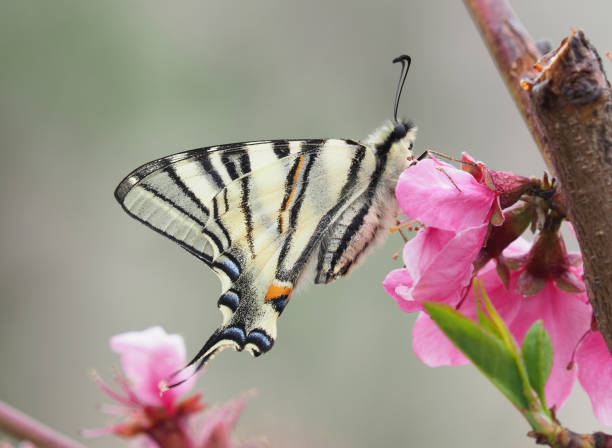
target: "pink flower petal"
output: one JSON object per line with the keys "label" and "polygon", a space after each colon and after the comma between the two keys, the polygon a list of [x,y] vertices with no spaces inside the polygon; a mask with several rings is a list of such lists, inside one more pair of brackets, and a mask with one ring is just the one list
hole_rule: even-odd
{"label": "pink flower petal", "polygon": [[413,350],[417,357],[425,364],[430,367],[461,365],[468,364],[469,360],[463,355],[437,326],[426,313],[421,312],[418,317],[413,329]]}
{"label": "pink flower petal", "polygon": [[[413,332],[413,349],[418,357],[428,366],[435,367],[446,365],[456,365],[465,364],[469,362],[453,345],[426,314],[422,313],[415,324]],[[512,289],[506,289],[496,271],[494,262],[490,262],[480,271],[478,278],[482,281],[488,296],[504,321],[510,321],[516,316],[523,298]],[[465,300],[461,304],[459,312],[477,322],[477,312],[472,288],[468,288]],[[517,275],[511,280],[515,285]]]}
{"label": "pink flower petal", "polygon": [[523,237],[519,237],[510,244],[503,252],[504,256],[509,257],[514,257],[526,254],[531,247],[532,243],[524,238]]}
{"label": "pink flower petal", "polygon": [[526,332],[534,322],[541,319],[551,339],[553,347],[553,365],[551,374],[545,389],[545,397],[548,406],[556,405],[557,409],[561,408],[570,394],[576,375],[576,369],[566,370],[572,359],[573,351],[581,336],[590,328],[591,316],[591,307],[578,298],[579,294],[565,292],[558,289],[550,280],[542,291],[536,295],[523,298],[519,312],[509,327],[517,341],[522,341]]}
{"label": "pink flower petal", "polygon": [[397,303],[404,312],[412,312],[417,311],[421,308],[419,303],[411,299],[410,294],[410,289],[412,285],[412,278],[406,269],[397,269],[390,272],[383,282],[383,286],[388,294],[395,299]]}
{"label": "pink flower petal", "polygon": [[612,426],[612,358],[603,338],[599,332],[593,332],[583,341],[576,354],[576,362],[578,366],[578,379],[581,385],[590,398],[595,417],[604,425]]}
{"label": "pink flower petal", "polygon": [[428,226],[457,231],[470,227],[479,226],[489,220],[492,205],[496,197],[496,193],[476,180],[471,174],[441,162],[428,159],[420,162],[404,171],[400,177],[396,189],[396,196],[401,207],[405,214],[411,218],[419,220]]}
{"label": "pink flower petal", "polygon": [[120,355],[123,371],[132,385],[132,391],[142,403],[154,406],[163,406],[170,408],[179,396],[192,388],[193,384],[193,379],[175,388],[169,390],[160,396],[159,383],[171,374],[184,367],[186,357],[184,341],[180,335],[169,335],[160,327],[153,327],[140,332],[134,331],[120,334],[111,338],[110,345],[112,349]]}
{"label": "pink flower petal", "polygon": [[390,273],[383,283],[384,288],[396,301],[402,310],[409,312],[420,310],[422,301],[437,301],[454,304],[458,303],[461,297],[465,286],[469,284],[473,268],[472,262],[482,245],[487,232],[488,224],[483,224],[477,227],[468,228],[458,232],[449,231],[430,227],[420,230],[414,238],[405,245],[403,253],[405,268],[396,270]]}
{"label": "pink flower petal", "polygon": [[242,397],[218,407],[212,409],[205,414],[199,435],[196,439],[197,441],[196,445],[201,448],[231,448],[235,446],[233,442],[232,431],[252,394],[247,394]]}
{"label": "pink flower petal", "polygon": [[[430,227],[423,230],[427,240],[426,250],[421,253],[420,270],[418,281],[414,286],[412,294],[415,299],[420,302],[427,301],[442,301],[452,304],[456,304],[460,298],[463,288],[470,284],[473,268],[473,261],[480,250],[487,232],[488,224],[483,224],[479,226],[471,227],[455,233]],[[404,250],[406,265],[408,266],[407,260],[415,254],[406,255],[410,250],[408,242]]]}

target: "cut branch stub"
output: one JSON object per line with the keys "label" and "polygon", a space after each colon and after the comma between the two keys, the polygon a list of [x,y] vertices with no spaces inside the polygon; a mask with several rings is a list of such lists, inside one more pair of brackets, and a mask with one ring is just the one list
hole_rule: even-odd
{"label": "cut branch stub", "polygon": [[583,254],[586,285],[598,325],[612,354],[612,93],[601,63],[601,59],[582,31],[574,31],[555,52],[546,57],[536,65],[541,72],[530,84],[530,99],[546,144],[541,147],[552,164],[555,175],[560,183],[562,194]]}

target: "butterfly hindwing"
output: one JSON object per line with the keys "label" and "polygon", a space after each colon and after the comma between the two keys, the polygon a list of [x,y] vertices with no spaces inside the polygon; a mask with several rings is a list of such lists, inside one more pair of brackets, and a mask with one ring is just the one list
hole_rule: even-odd
{"label": "butterfly hindwing", "polygon": [[[317,151],[300,152],[294,163],[283,171],[276,167],[273,172],[259,171],[248,177],[246,188],[250,197],[248,213],[244,211],[243,195],[229,194],[229,207],[225,213],[219,215],[216,220],[231,232],[232,245],[213,262],[235,264],[239,273],[238,278],[222,278],[223,290],[218,302],[224,316],[222,325],[207,342],[197,357],[204,363],[221,348],[232,346],[239,350],[246,349],[257,355],[270,349],[276,337],[276,320],[286,305],[304,270],[306,264],[330,226],[353,201],[363,194],[376,163],[373,154],[361,145],[338,140],[328,140],[321,143]],[[238,180],[227,186],[228,191],[238,187]],[[252,220],[252,231],[246,224],[247,214]],[[275,176],[277,188],[271,187]]]}

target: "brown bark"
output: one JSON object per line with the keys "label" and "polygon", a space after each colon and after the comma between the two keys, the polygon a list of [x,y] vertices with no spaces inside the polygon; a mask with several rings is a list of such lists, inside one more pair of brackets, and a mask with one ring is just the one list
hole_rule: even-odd
{"label": "brown bark", "polygon": [[546,147],[556,177],[560,182],[561,190],[569,217],[574,226],[583,256],[586,287],[599,328],[612,354],[612,93],[597,53],[581,31],[572,33],[548,60],[548,64],[534,81],[531,90],[531,99],[548,142]]}
{"label": "brown bark", "polygon": [[550,170],[558,181],[570,220],[574,225],[583,257],[587,291],[599,329],[612,353],[612,103],[610,86],[604,74],[599,56],[581,31],[573,32],[553,54],[536,64],[540,56],[535,44],[505,0],[464,0],[471,13]]}
{"label": "brown bark", "polygon": [[548,445],[555,448],[584,448],[588,447],[597,448],[612,448],[612,438],[611,436],[601,432],[585,435],[576,433],[564,428],[556,436],[555,441],[549,441],[545,435],[539,434],[532,431],[528,433],[528,436],[534,438],[537,444],[542,445]]}

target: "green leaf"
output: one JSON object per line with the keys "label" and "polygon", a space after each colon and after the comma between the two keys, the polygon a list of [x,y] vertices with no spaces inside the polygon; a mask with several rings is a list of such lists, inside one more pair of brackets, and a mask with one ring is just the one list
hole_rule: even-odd
{"label": "green leaf", "polygon": [[[489,316],[491,321],[497,330],[502,341],[511,353],[516,357],[518,362],[520,362],[520,357],[518,352],[518,348],[512,336],[504,322],[499,315],[487,295],[482,281],[478,281],[483,304]],[[474,278],[474,283],[478,280]]]}
{"label": "green leaf", "polygon": [[424,306],[431,318],[447,336],[499,390],[517,407],[522,410],[527,409],[528,401],[524,393],[525,385],[517,364],[520,361],[504,343],[504,342],[449,306],[444,304],[429,302],[425,302]]}
{"label": "green leaf", "polygon": [[479,290],[479,284],[477,279],[473,279],[473,290],[477,312],[477,316],[480,326],[486,329],[498,338],[502,339],[502,335],[497,328],[495,324],[483,310]]}
{"label": "green leaf", "polygon": [[527,372],[530,384],[537,394],[543,407],[546,408],[544,389],[552,368],[553,354],[552,342],[541,321],[536,321],[530,328],[525,336],[522,347],[522,356]]}

